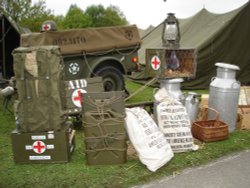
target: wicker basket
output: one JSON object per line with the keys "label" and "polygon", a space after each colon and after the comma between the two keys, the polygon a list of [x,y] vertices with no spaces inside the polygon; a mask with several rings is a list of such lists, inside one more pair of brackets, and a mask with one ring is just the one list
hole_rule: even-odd
{"label": "wicker basket", "polygon": [[[208,142],[223,140],[227,138],[228,136],[228,125],[225,123],[219,120],[219,112],[209,107],[205,107],[202,111],[202,120],[193,122],[192,127],[192,132],[193,136],[201,141]],[[208,114],[208,110],[210,110],[214,111],[216,115],[215,120],[208,120],[207,115]]]}

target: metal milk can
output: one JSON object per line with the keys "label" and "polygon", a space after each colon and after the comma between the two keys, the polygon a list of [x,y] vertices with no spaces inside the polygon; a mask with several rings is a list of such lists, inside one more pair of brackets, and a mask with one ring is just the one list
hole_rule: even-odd
{"label": "metal milk can", "polygon": [[197,118],[198,113],[199,109],[199,105],[200,103],[198,98],[200,95],[194,92],[188,92],[188,94],[185,100],[185,107],[189,116],[191,122],[195,121]]}
{"label": "metal milk can", "polygon": [[[209,107],[216,109],[220,114],[220,119],[226,123],[227,123],[230,132],[234,131],[235,129],[237,118],[237,112],[240,90],[240,82],[235,79],[236,75],[236,71],[241,69],[238,66],[224,63],[216,63],[217,69],[217,73],[215,78],[213,78],[210,84],[209,91]],[[207,114],[209,118],[214,118],[213,114],[211,112]]]}
{"label": "metal milk can", "polygon": [[164,79],[160,80],[160,88],[165,88],[171,97],[175,98],[176,99],[182,103],[183,105],[185,102],[185,97],[183,93],[180,88],[181,88],[181,82],[185,81],[181,78],[176,78],[174,79]]}

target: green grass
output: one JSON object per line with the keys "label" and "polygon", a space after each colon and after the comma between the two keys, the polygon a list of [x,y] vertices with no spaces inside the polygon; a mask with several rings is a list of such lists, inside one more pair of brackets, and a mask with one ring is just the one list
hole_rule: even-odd
{"label": "green grass", "polygon": [[[72,156],[71,162],[63,164],[14,164],[10,136],[11,131],[15,128],[14,116],[7,112],[4,114],[1,108],[0,113],[0,187],[56,187],[94,187],[119,188],[128,187],[148,182],[164,176],[175,174],[180,172],[185,168],[204,164],[219,157],[235,152],[247,149],[250,149],[250,131],[236,131],[230,134],[229,139],[223,141],[203,144],[199,142],[200,147],[199,151],[176,154],[170,162],[153,174],[143,164],[141,164],[136,156],[129,156],[126,164],[118,165],[88,166],[84,163],[86,162],[82,135],[83,133],[81,128],[77,129],[76,138],[76,148]],[[145,91],[128,101],[129,103],[153,100],[152,96],[153,88],[147,88]],[[128,81],[127,86],[131,94],[140,86]]]}
{"label": "green grass", "polygon": [[[145,87],[144,90],[143,90],[127,101],[125,101],[129,104],[131,103],[146,102],[153,101],[154,88],[152,87]],[[130,94],[131,95],[135,94],[134,93],[135,91],[136,93],[138,89],[142,87],[142,85],[128,81],[126,83],[126,87]]]}
{"label": "green grass", "polygon": [[[128,104],[133,103],[144,102],[153,101],[153,95],[156,91],[156,88],[150,87],[145,87],[144,90],[143,90],[127,101]],[[140,88],[144,86],[133,82],[127,81],[126,84],[127,88],[131,95],[133,95],[135,91],[136,93],[139,87]],[[198,94],[208,94],[208,90],[192,90],[194,92]],[[190,90],[182,90],[184,94],[187,94]]]}

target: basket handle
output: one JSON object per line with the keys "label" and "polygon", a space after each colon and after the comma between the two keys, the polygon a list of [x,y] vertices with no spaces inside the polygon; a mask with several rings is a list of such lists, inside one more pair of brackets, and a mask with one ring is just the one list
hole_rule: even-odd
{"label": "basket handle", "polygon": [[[207,111],[204,112],[206,112],[208,111],[206,110],[210,110],[214,112],[215,114],[215,118],[216,122],[220,120],[220,113],[216,110],[215,109],[208,106],[204,106],[202,107]],[[206,113],[206,117],[205,115],[207,121],[208,119],[208,113]]]}

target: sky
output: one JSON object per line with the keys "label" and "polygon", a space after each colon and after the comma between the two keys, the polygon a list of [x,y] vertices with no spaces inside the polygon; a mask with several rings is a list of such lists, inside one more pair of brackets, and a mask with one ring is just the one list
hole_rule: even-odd
{"label": "sky", "polygon": [[[175,13],[177,18],[186,18],[192,16],[198,12],[203,8],[205,8],[209,11],[215,13],[223,13],[228,12],[237,8],[245,4],[249,0],[168,0],[165,2],[162,0],[45,0],[47,8],[51,9],[55,15],[65,15],[67,12],[71,4],[75,4],[83,10],[85,10],[88,6],[101,4],[105,7],[112,5],[117,6],[123,13],[130,24],[136,24],[140,29],[145,29],[151,25],[156,26],[162,22],[166,17],[167,13]],[[32,0],[33,4],[39,0]]]}

